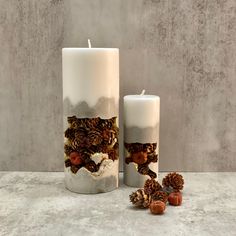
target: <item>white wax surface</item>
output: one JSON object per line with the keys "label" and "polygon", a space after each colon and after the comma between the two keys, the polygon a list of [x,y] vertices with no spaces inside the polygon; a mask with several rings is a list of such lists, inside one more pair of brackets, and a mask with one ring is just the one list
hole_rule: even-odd
{"label": "white wax surface", "polygon": [[119,95],[119,49],[111,48],[62,48],[63,74],[63,98],[68,97],[74,106],[76,103],[84,101],[90,105],[88,106],[93,106],[97,103],[98,99],[102,97],[109,98],[115,98],[118,105]]}
{"label": "white wax surface", "polygon": [[126,127],[130,127],[135,126],[142,128],[148,127],[152,127],[158,124],[159,124],[160,114],[160,99],[158,96],[152,95],[128,95],[124,97],[124,123]]}

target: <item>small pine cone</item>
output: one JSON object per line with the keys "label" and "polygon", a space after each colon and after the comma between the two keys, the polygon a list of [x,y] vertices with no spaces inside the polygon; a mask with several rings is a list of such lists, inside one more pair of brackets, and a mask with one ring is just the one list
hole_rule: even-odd
{"label": "small pine cone", "polygon": [[155,200],[153,201],[158,200],[159,200],[165,203],[167,202],[168,198],[168,194],[163,191],[156,191],[152,196],[152,200]]}
{"label": "small pine cone", "polygon": [[83,128],[88,129],[92,129],[90,128],[94,129],[98,123],[98,122],[100,118],[77,118],[74,116],[68,118],[68,122],[71,126],[71,127],[76,129],[80,127]]}
{"label": "small pine cone", "polygon": [[102,142],[102,138],[100,132],[96,130],[93,130],[89,132],[87,137],[88,141],[87,140],[88,146],[95,145],[95,146],[100,144]]}
{"label": "small pine cone", "polygon": [[71,146],[74,148],[72,149],[76,149],[76,150],[84,147],[87,146],[87,134],[85,129],[80,127],[77,129],[76,129],[75,133],[75,137],[72,141],[71,139]]}
{"label": "small pine cone", "polygon": [[149,168],[147,163],[145,163],[141,165],[138,165],[138,172],[143,175],[148,175],[150,178],[155,179],[157,177],[156,173]]}
{"label": "small pine cone", "polygon": [[71,167],[71,172],[75,174],[76,174],[79,169],[79,168],[73,165]]}
{"label": "small pine cone", "polygon": [[108,155],[109,159],[113,160],[113,161],[118,159],[118,151],[113,149],[112,149],[108,151]]}
{"label": "small pine cone", "polygon": [[124,145],[128,152],[133,153],[144,151],[145,151],[143,146],[144,146],[143,144],[139,143],[125,143]]}
{"label": "small pine cone", "polygon": [[96,172],[98,169],[96,163],[94,161],[90,161],[86,164],[85,165],[84,167],[91,172]]}
{"label": "small pine cone", "polygon": [[135,206],[145,208],[149,207],[151,199],[151,196],[145,193],[144,190],[145,189],[138,189],[137,191],[132,193],[129,197],[130,197],[130,200]]}
{"label": "small pine cone", "polygon": [[75,140],[71,141],[71,146],[74,150],[78,150],[82,148],[86,147],[86,139],[83,140],[79,139],[81,140],[77,139],[73,139]]}
{"label": "small pine cone", "polygon": [[74,140],[75,136],[75,130],[71,128],[68,128],[65,132],[64,134],[66,135],[64,136],[70,140]]}
{"label": "small pine cone", "polygon": [[78,139],[82,138],[82,139],[87,136],[87,132],[85,128],[81,127],[80,127],[76,129],[75,133],[75,137]]}
{"label": "small pine cone", "polygon": [[71,155],[69,154],[74,151],[70,146],[65,144],[64,147],[64,152],[67,156]]}
{"label": "small pine cone", "polygon": [[88,118],[77,118],[76,123],[77,123],[77,127],[81,127],[86,129],[87,128]]}
{"label": "small pine cone", "polygon": [[173,189],[178,191],[183,189],[184,181],[183,176],[175,172],[171,173],[170,173],[163,179],[162,183],[164,187],[172,187]]}
{"label": "small pine cone", "polygon": [[146,181],[144,185],[144,190],[146,194],[150,194],[151,195],[158,191],[162,189],[162,186],[154,179],[150,179],[146,180]]}
{"label": "small pine cone", "polygon": [[86,148],[79,147],[79,148],[75,150],[80,154],[80,155],[83,160],[84,161],[89,158],[90,158],[90,153],[88,149]]}
{"label": "small pine cone", "polygon": [[98,117],[94,118],[88,118],[86,123],[86,127],[90,129],[96,129],[97,125],[98,126],[100,119],[101,118]]}
{"label": "small pine cone", "polygon": [[157,143],[148,143],[144,145],[146,150],[147,150],[148,154],[154,153],[157,147]]}
{"label": "small pine cone", "polygon": [[101,152],[101,148],[100,145],[95,146],[97,145],[93,145],[88,147],[87,148],[87,153],[93,154],[99,152]]}
{"label": "small pine cone", "polygon": [[118,150],[119,148],[119,143],[117,139],[117,142],[114,144],[113,149]]}
{"label": "small pine cone", "polygon": [[149,169],[148,165],[144,165],[146,164],[142,165],[138,165],[138,172],[143,175],[148,175],[150,169]]}
{"label": "small pine cone", "polygon": [[70,125],[72,125],[73,122],[77,122],[78,118],[77,120],[76,116],[71,116],[73,117],[67,117],[67,120]]}
{"label": "small pine cone", "polygon": [[117,139],[117,136],[114,130],[108,129],[104,129],[101,133],[103,141],[108,144],[111,145],[114,141],[116,137]]}
{"label": "small pine cone", "polygon": [[109,119],[100,119],[99,123],[99,127],[102,129],[106,128],[108,129],[112,129],[110,128],[116,127],[116,120],[117,118],[115,117],[113,117]]}
{"label": "small pine cone", "polygon": [[154,153],[150,154],[148,154],[148,161],[151,162],[157,162],[158,160],[158,155]]}
{"label": "small pine cone", "polygon": [[66,159],[65,162],[65,167],[70,167],[72,165],[70,159]]}

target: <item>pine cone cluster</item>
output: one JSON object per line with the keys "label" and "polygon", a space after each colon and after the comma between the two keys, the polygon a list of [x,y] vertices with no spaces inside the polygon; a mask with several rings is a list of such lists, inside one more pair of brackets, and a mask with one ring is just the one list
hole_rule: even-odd
{"label": "pine cone cluster", "polygon": [[[72,116],[67,118],[69,126],[65,131],[65,136],[67,140],[64,146],[64,152],[67,158],[65,162],[66,167],[70,166],[72,172],[75,173],[82,167],[87,168],[91,172],[95,172],[99,170],[100,165],[92,161],[90,157],[92,155],[95,153],[108,153],[108,158],[114,161],[118,159],[118,134],[119,130],[116,124],[116,117],[112,117],[111,119],[101,119],[100,117],[92,118],[77,118],[76,116]],[[77,152],[81,159],[82,160],[78,160],[72,161],[70,155],[73,152]],[[67,161],[70,160],[71,162]]]}
{"label": "pine cone cluster", "polygon": [[143,208],[147,208],[150,204],[151,200],[151,196],[145,193],[144,189],[138,189],[137,191],[132,193],[129,197],[130,197],[130,200],[135,206]]}
{"label": "pine cone cluster", "polygon": [[170,173],[163,179],[162,184],[165,187],[171,187],[174,189],[172,190],[178,191],[183,189],[184,181],[183,176],[175,172],[171,173]]}
{"label": "pine cone cluster", "polygon": [[144,189],[145,193],[151,195],[155,193],[157,191],[161,190],[162,188],[162,186],[154,179],[150,179],[146,180],[146,181],[144,185]]}
{"label": "pine cone cluster", "polygon": [[156,173],[149,168],[149,164],[153,162],[157,162],[158,160],[158,156],[156,152],[157,144],[158,143],[139,143],[135,142],[137,143],[124,143],[124,145],[129,154],[130,155],[125,158],[125,163],[128,164],[132,162],[138,165],[138,172],[143,175],[147,175],[151,178],[157,178]]}
{"label": "pine cone cluster", "polygon": [[[182,195],[180,191],[181,190],[183,189],[184,181],[183,176],[175,172],[167,174],[162,182],[163,184],[163,188],[154,178],[146,180],[145,185],[144,183],[144,188],[139,189],[135,192],[134,192],[129,196],[131,201],[134,205],[138,207],[146,208],[150,207],[151,213],[156,214],[162,214],[165,210],[165,205],[168,201],[170,205],[178,206],[181,205],[182,201]],[[161,209],[157,208],[161,206]],[[169,191],[170,189],[171,187],[171,191]]]}
{"label": "pine cone cluster", "polygon": [[157,144],[158,143],[144,143],[146,144],[140,143],[125,143],[124,145],[128,152],[133,153],[141,152],[142,151],[150,153],[152,153],[156,150]]}

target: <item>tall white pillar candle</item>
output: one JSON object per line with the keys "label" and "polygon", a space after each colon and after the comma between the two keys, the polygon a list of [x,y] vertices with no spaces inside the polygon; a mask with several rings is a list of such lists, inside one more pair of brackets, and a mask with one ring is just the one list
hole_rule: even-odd
{"label": "tall white pillar candle", "polygon": [[63,76],[63,101],[65,137],[64,142],[65,174],[65,185],[69,190],[80,193],[89,193],[108,192],[118,187],[118,123],[119,97],[119,50],[112,48],[92,48],[89,40],[89,48],[62,48],[62,54]]}
{"label": "tall white pillar candle", "polygon": [[145,181],[149,178],[158,178],[158,164],[159,142],[159,131],[160,109],[160,99],[158,96],[150,95],[144,95],[144,91],[139,95],[128,95],[124,97],[124,155],[125,159],[124,164],[124,178],[125,184],[130,186],[137,187],[143,187]]}

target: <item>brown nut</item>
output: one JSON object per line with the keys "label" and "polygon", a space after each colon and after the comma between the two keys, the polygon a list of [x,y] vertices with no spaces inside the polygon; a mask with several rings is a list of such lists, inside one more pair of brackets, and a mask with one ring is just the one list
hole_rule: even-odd
{"label": "brown nut", "polygon": [[178,206],[182,204],[182,196],[181,192],[175,192],[171,193],[168,197],[168,200],[169,204],[174,206]]}
{"label": "brown nut", "polygon": [[150,210],[152,214],[163,214],[165,210],[166,205],[165,204],[165,203],[159,200],[155,200],[157,201],[152,201],[150,205]]}

